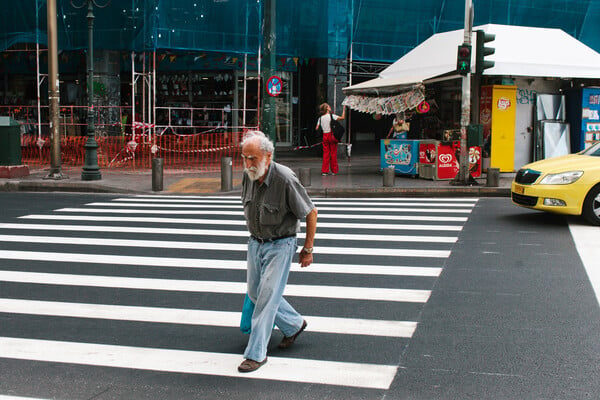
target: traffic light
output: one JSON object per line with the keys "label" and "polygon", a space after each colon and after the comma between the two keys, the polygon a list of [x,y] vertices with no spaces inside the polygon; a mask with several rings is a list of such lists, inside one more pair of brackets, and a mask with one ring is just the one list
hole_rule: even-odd
{"label": "traffic light", "polygon": [[486,57],[495,53],[495,49],[491,47],[485,47],[485,43],[491,42],[495,40],[495,34],[486,33],[479,29],[476,33],[476,63],[475,74],[481,74],[485,69],[492,68],[495,64],[495,62],[490,60],[485,60]]}
{"label": "traffic light", "polygon": [[471,68],[471,45],[464,43],[458,46],[457,65],[457,70],[460,75],[466,76],[470,72]]}

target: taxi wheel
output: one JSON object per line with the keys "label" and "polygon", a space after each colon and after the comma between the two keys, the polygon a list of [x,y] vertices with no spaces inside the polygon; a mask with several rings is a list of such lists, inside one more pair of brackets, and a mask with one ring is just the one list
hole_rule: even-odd
{"label": "taxi wheel", "polygon": [[587,195],[583,205],[583,210],[582,214],[585,219],[590,223],[594,225],[600,225],[600,185],[593,187]]}

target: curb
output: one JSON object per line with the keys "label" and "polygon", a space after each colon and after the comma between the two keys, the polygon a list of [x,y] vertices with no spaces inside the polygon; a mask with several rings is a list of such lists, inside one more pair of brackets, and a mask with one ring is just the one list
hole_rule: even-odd
{"label": "curb", "polygon": [[12,181],[0,182],[0,192],[66,192],[89,193],[115,193],[138,194],[148,193],[148,192],[129,189],[118,188],[92,183],[87,184],[79,182],[75,183],[44,181],[20,181],[10,180]]}
{"label": "curb", "polygon": [[404,188],[382,187],[380,188],[307,188],[308,195],[318,197],[362,197],[366,198],[383,197],[396,197],[400,196],[411,197],[430,197],[434,196],[453,197],[510,197],[510,188],[491,188],[487,187],[483,188],[476,187],[458,188]]}
{"label": "curb", "polygon": [[[317,188],[308,186],[307,191],[310,196],[326,198],[355,197],[371,198],[378,197],[396,197],[400,196],[411,197],[430,197],[434,196],[453,197],[510,197],[510,188],[500,187],[471,186],[459,187],[431,187],[415,188],[407,187],[343,188]],[[0,182],[0,192],[68,192],[85,193],[146,194],[203,195],[209,196],[217,194],[228,196],[238,195],[242,192],[238,187],[229,192],[222,192],[218,189],[205,193],[185,193],[165,191],[155,192],[151,190],[139,190],[116,187],[94,183],[57,181],[47,180],[42,181],[18,180],[8,180]]]}

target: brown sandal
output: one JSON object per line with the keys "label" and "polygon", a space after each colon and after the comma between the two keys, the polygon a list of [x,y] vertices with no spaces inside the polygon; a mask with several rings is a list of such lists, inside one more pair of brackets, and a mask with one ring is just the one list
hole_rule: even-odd
{"label": "brown sandal", "polygon": [[252,372],[258,369],[259,368],[267,362],[267,356],[263,361],[259,362],[249,359],[244,360],[238,367],[238,371],[243,373]]}
{"label": "brown sandal", "polygon": [[307,325],[306,321],[304,320],[303,319],[303,323],[300,329],[297,333],[292,336],[288,337],[284,337],[278,346],[278,348],[282,349],[286,349],[292,346],[297,338],[305,329]]}

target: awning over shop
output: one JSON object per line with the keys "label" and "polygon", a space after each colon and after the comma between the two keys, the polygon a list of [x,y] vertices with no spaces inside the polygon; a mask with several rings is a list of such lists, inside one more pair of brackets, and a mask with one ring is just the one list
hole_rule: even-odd
{"label": "awning over shop", "polygon": [[[495,66],[484,71],[484,75],[562,78],[600,78],[600,54],[596,52],[560,29],[553,29],[489,24],[472,28],[495,34],[495,40],[486,46],[495,48],[495,53],[487,58],[496,62]],[[377,78],[342,89],[348,97],[344,102],[350,107],[358,105],[357,111],[370,112],[364,105],[377,102],[388,104],[402,104],[392,101],[393,97],[421,90],[422,86],[433,81],[459,77],[456,72],[457,47],[464,41],[464,30],[458,30],[434,35],[381,72]],[[475,48],[475,33],[471,42]],[[391,112],[403,111],[401,107]],[[471,63],[474,70],[474,56]],[[410,94],[411,99],[416,97]]]}

